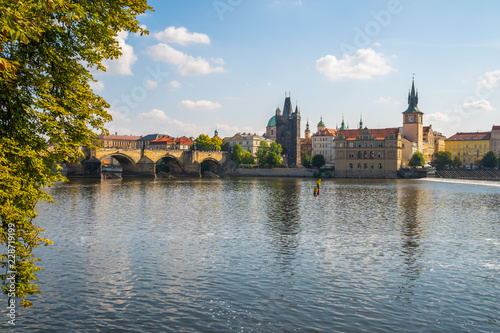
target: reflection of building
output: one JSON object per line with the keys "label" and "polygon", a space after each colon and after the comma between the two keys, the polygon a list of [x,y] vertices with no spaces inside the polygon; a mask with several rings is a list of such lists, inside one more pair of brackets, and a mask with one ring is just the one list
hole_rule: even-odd
{"label": "reflection of building", "polygon": [[292,106],[290,96],[284,98],[285,99],[283,111],[282,115],[276,115],[276,142],[280,144],[283,149],[284,163],[289,166],[293,166],[301,164],[300,143],[300,122],[301,118],[297,105],[294,112]]}
{"label": "reflection of building", "polygon": [[468,133],[457,133],[446,140],[446,151],[451,152],[452,158],[459,157],[464,165],[472,165],[481,160],[484,155],[490,150],[490,144],[491,132],[470,132]]}
{"label": "reflection of building", "polygon": [[101,143],[102,147],[111,148],[136,148],[138,138],[141,139],[141,136],[123,135],[119,135],[118,136],[116,132],[115,135],[101,135],[97,138]]}
{"label": "reflection of building", "polygon": [[232,150],[235,144],[239,144],[243,150],[248,151],[255,155],[260,144],[263,141],[267,142],[269,146],[273,141],[273,140],[253,134],[247,133],[238,133],[232,137],[225,137],[223,142],[228,142],[231,150]]}
{"label": "reflection of building", "polygon": [[497,126],[493,125],[492,128],[491,135],[490,148],[495,154],[500,155],[500,126]]}
{"label": "reflection of building", "polygon": [[334,143],[335,147],[335,176],[341,178],[397,178],[397,170],[400,170],[402,159],[402,138],[399,128],[371,129],[366,128],[358,129],[338,130],[336,138]]}

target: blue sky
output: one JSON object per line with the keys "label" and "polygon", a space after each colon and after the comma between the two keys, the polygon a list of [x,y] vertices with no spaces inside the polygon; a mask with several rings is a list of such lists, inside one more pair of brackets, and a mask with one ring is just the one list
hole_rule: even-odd
{"label": "blue sky", "polygon": [[298,103],[302,118],[302,134],[308,118],[313,132],[321,116],[329,129],[340,125],[343,116],[351,128],[356,128],[361,113],[367,128],[398,127],[402,125],[402,112],[407,108],[407,97],[413,75],[419,94],[419,109],[424,112],[424,122],[449,137],[458,131],[488,131],[493,124],[500,125],[500,24],[498,19],[500,1],[359,0],[355,1],[297,0],[156,0],[148,2],[156,9],[140,17],[140,21],[151,33],[147,36],[121,33],[118,38],[124,54],[120,59],[106,62],[107,72],[95,74],[94,90],[108,100],[114,120],[106,126],[113,133],[143,135],[150,133],[163,133],[175,136],[197,136],[202,133],[212,135],[217,127],[220,137],[231,136],[238,132],[264,133],[268,121],[278,105],[282,109],[286,91],[290,92],[294,107]]}

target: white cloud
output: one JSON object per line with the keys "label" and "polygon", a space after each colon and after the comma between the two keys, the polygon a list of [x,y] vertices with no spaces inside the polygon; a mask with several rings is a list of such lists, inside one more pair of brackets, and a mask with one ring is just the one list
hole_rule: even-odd
{"label": "white cloud", "polygon": [[216,72],[225,72],[224,68],[219,66],[213,67],[206,59],[199,57],[194,57],[177,50],[168,45],[160,42],[159,44],[149,47],[148,52],[149,56],[154,60],[166,62],[177,66],[179,73],[184,76],[189,75],[199,75],[208,74]]}
{"label": "white cloud", "polygon": [[157,86],[158,86],[158,82],[152,79],[148,79],[146,82],[147,86],[153,88]]}
{"label": "white cloud", "polygon": [[139,114],[137,117],[138,121],[141,122],[143,132],[160,132],[169,134],[173,136],[197,136],[201,133],[208,133],[209,129],[208,126],[198,126],[193,123],[188,123],[168,117],[163,110],[153,109],[151,111]]}
{"label": "white cloud", "polygon": [[220,108],[222,106],[218,102],[214,102],[205,100],[202,100],[194,102],[189,100],[183,100],[179,105],[180,108],[195,110],[212,110]]}
{"label": "white cloud", "polygon": [[332,81],[345,79],[368,80],[375,76],[379,76],[386,75],[395,70],[386,63],[386,58],[381,54],[376,52],[371,48],[365,49],[358,49],[354,55],[344,54],[342,58],[338,60],[334,55],[328,55],[321,58],[316,61],[316,67],[319,72],[324,75]]}
{"label": "white cloud", "polygon": [[92,90],[96,91],[100,91],[104,90],[105,87],[103,82],[99,80],[95,81],[97,82],[91,81],[90,80],[89,85]]}
{"label": "white cloud", "polygon": [[479,79],[477,84],[478,86],[491,87],[496,87],[500,85],[500,70],[495,70],[497,71],[486,72],[484,75],[484,79],[483,77]]}
{"label": "white cloud", "polygon": [[177,28],[171,26],[162,31],[154,34],[154,37],[159,41],[167,43],[174,43],[182,45],[187,45],[193,43],[206,44],[210,44],[211,41],[208,35],[199,33],[189,33],[185,27],[181,27]]}
{"label": "white cloud", "polygon": [[128,32],[124,31],[121,31],[116,38],[118,42],[121,49],[122,55],[117,59],[109,60],[105,60],[101,63],[107,68],[106,73],[110,74],[127,75],[133,75],[131,67],[137,60],[137,56],[135,55],[133,47],[125,42],[128,37]]}
{"label": "white cloud", "polygon": [[434,121],[439,122],[445,122],[443,123],[449,122],[451,121],[451,117],[446,114],[439,112],[435,112],[437,113],[433,113],[425,115],[426,119],[426,121],[430,122],[430,123]]}
{"label": "white cloud", "polygon": [[175,80],[172,80],[169,84],[170,89],[174,90],[180,87],[181,85],[181,83]]}
{"label": "white cloud", "polygon": [[112,121],[108,123],[107,123],[105,127],[109,130],[110,133],[114,134],[115,132],[119,134],[125,135],[130,134],[132,133],[130,129],[129,128],[129,124],[131,124],[131,119],[130,119],[125,115],[117,111],[115,111],[111,109],[107,110],[107,111],[112,117]]}
{"label": "white cloud", "polygon": [[490,102],[484,99],[474,101],[470,102],[464,102],[462,107],[463,111],[468,113],[473,114],[484,112],[494,111],[495,109],[491,106]]}

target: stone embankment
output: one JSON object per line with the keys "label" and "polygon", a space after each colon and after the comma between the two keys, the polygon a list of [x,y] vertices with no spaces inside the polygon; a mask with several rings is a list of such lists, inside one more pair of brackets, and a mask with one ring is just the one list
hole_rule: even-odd
{"label": "stone embankment", "polygon": [[455,170],[436,170],[435,175],[436,178],[447,178],[460,179],[483,180],[500,180],[500,170],[466,170],[459,169]]}

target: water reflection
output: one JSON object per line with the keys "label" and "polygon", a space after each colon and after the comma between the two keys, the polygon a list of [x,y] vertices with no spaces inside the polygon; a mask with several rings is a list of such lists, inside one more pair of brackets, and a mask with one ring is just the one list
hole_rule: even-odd
{"label": "water reflection", "polygon": [[429,203],[428,197],[421,187],[413,184],[406,184],[397,187],[397,204],[399,208],[398,220],[401,226],[401,257],[403,260],[403,269],[402,276],[404,279],[404,284],[400,287],[400,291],[401,296],[405,301],[410,302],[414,294],[412,289],[418,287],[417,281],[422,271],[422,264],[420,262],[424,255],[424,251],[421,247],[423,230],[426,215],[429,213],[426,208]]}
{"label": "water reflection", "polygon": [[300,179],[273,179],[266,182],[266,187],[267,197],[271,200],[266,200],[264,206],[264,210],[267,216],[266,226],[268,230],[267,234],[271,236],[271,243],[276,249],[278,255],[277,259],[281,264],[286,265],[290,263],[294,258],[300,243],[299,235],[301,231],[300,218],[300,208],[301,188],[299,183]]}

